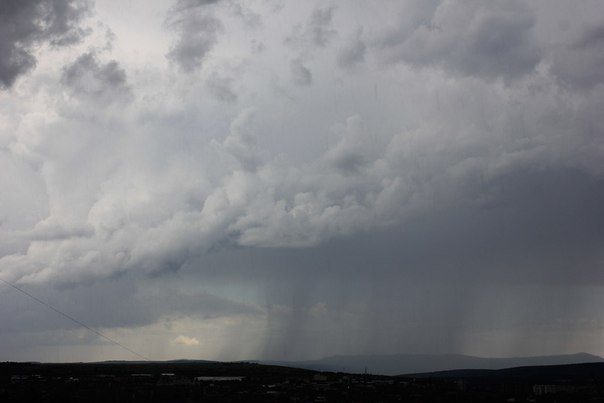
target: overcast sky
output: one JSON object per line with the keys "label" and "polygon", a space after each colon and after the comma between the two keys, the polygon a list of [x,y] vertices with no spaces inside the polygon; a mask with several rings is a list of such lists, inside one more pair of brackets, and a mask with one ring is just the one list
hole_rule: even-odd
{"label": "overcast sky", "polygon": [[[2,0],[0,8],[0,276],[150,359],[308,359],[337,354],[406,353],[461,353],[485,356],[512,356],[586,352],[604,355],[604,7],[602,0],[390,0],[294,1],[266,0]],[[138,358],[5,285],[0,283],[0,360],[77,361]]]}

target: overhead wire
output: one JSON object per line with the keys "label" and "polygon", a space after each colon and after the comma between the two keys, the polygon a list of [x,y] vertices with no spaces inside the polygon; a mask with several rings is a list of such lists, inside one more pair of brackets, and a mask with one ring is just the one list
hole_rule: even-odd
{"label": "overhead wire", "polygon": [[146,361],[150,361],[147,357],[135,351],[114,339],[104,334],[93,328],[81,321],[62,311],[32,294],[12,283],[0,278],[0,281],[25,295],[39,303],[44,306],[61,315],[71,321],[86,329],[104,339],[118,346],[136,356]]}

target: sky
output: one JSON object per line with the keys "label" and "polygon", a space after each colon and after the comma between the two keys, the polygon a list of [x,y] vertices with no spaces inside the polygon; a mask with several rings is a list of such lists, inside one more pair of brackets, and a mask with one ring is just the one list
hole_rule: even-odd
{"label": "sky", "polygon": [[[454,353],[499,357],[587,352],[604,356],[604,4],[599,0],[381,0],[306,0],[3,0],[0,7],[0,278],[149,359],[302,360],[341,354]],[[82,361],[139,358],[2,282],[0,289],[0,361]]]}

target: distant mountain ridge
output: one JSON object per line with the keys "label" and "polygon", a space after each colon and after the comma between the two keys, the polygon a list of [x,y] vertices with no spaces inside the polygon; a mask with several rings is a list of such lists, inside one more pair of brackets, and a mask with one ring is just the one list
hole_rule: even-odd
{"label": "distant mountain ridge", "polygon": [[362,373],[366,371],[373,374],[394,375],[468,369],[495,370],[516,367],[577,364],[582,363],[597,363],[604,362],[604,358],[586,353],[576,353],[578,354],[505,358],[491,358],[479,357],[457,354],[405,354],[383,355],[338,355],[317,360],[297,361],[261,361],[262,364],[277,365],[322,371],[357,373]]}
{"label": "distant mountain ridge", "polygon": [[528,366],[508,368],[496,370],[484,369],[472,369],[454,370],[402,375],[402,377],[407,377],[437,379],[463,379],[468,380],[477,379],[482,381],[507,379],[512,378],[519,380],[548,383],[564,381],[565,383],[589,380],[598,383],[598,379],[602,379],[604,375],[604,362],[598,362],[596,363],[588,363],[540,366]]}

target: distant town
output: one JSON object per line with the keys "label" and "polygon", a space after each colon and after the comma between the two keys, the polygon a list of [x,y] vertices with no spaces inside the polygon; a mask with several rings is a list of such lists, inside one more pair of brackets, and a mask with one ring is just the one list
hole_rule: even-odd
{"label": "distant town", "polygon": [[230,363],[195,361],[172,362],[121,362],[54,364],[28,363],[0,363],[0,402],[36,401],[89,402],[604,402],[604,364],[598,363],[514,368],[503,370],[470,370],[448,371],[408,376],[385,376],[366,373],[356,374],[316,371],[244,362]]}

